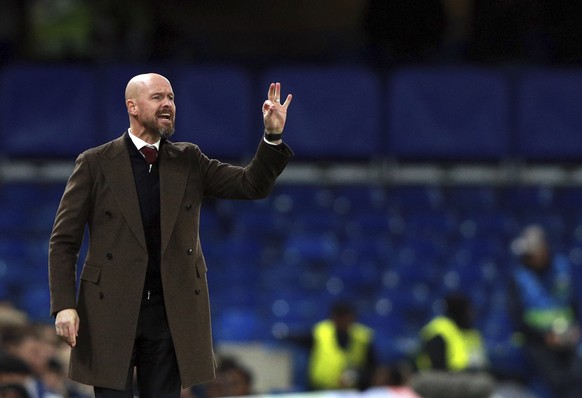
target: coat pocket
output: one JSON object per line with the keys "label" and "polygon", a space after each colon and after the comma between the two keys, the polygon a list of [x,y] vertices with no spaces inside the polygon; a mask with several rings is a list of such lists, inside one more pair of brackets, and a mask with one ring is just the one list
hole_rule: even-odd
{"label": "coat pocket", "polygon": [[83,268],[80,279],[84,281],[86,281],[94,283],[98,283],[100,277],[101,269],[100,267],[95,265],[89,264],[87,262]]}

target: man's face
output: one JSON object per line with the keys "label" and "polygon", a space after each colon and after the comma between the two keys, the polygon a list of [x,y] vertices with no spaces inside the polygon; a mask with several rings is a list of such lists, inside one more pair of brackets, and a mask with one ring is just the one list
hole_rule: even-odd
{"label": "man's face", "polygon": [[527,258],[527,262],[530,267],[537,270],[542,270],[548,267],[550,263],[550,253],[548,245],[545,242],[540,244],[534,249],[532,249]]}
{"label": "man's face", "polygon": [[355,315],[351,314],[343,314],[341,315],[337,315],[333,317],[334,324],[337,329],[343,332],[347,332],[353,324],[355,321]]}
{"label": "man's face", "polygon": [[168,138],[174,133],[176,108],[174,101],[174,94],[170,83],[164,78],[157,76],[153,76],[141,86],[135,101],[137,113],[136,114],[137,121],[147,130],[158,135],[163,138]]}

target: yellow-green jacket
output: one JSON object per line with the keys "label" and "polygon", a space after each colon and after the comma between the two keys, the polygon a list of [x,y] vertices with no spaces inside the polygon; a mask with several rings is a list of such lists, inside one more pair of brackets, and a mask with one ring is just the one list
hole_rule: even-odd
{"label": "yellow-green jacket", "polygon": [[350,341],[347,348],[343,349],[337,340],[335,326],[331,320],[325,320],[316,324],[313,329],[313,337],[314,341],[309,364],[309,377],[312,387],[316,389],[337,389],[342,387],[340,380],[343,372],[348,369],[360,369],[365,365],[367,353],[373,338],[373,331],[366,326],[356,323],[352,325],[349,331]]}
{"label": "yellow-green jacket", "polygon": [[[421,339],[424,344],[437,336],[441,336],[445,342],[445,346],[446,366],[448,371],[460,371],[467,370],[471,368],[481,368],[486,364],[486,359],[484,347],[480,333],[476,330],[472,329],[465,330],[460,328],[450,319],[444,316],[440,316],[435,318],[424,327],[421,331]],[[433,368],[431,362],[427,354],[422,352],[417,361],[419,369],[424,370]]]}

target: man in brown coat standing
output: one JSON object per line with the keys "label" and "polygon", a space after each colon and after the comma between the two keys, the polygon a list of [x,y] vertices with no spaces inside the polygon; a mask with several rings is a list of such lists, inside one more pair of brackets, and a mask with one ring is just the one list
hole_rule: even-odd
{"label": "man in brown coat standing", "polygon": [[[56,317],[55,330],[72,348],[69,375],[73,380],[94,386],[96,398],[133,398],[132,379],[135,367],[140,398],[178,398],[181,389],[214,378],[214,357],[212,345],[206,266],[199,239],[199,219],[201,202],[204,197],[239,199],[259,199],[268,195],[276,179],[292,156],[292,151],[280,140],[292,95],[280,104],[280,83],[271,83],[263,109],[265,132],[254,157],[246,167],[238,167],[207,158],[195,144],[168,141],[174,130],[176,108],[171,83],[164,77],[154,73],[135,76],[129,82],[124,94],[131,127],[121,137],[98,147],[87,150],[77,158],[74,170],[67,183],[55,220],[49,246],[49,279],[51,295],[51,313]],[[88,230],[88,251],[76,290],[76,264],[86,226]]]}

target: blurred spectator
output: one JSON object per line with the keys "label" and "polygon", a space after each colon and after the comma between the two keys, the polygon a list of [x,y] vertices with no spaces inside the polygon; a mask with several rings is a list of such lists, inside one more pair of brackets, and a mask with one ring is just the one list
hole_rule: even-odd
{"label": "blurred spectator", "polygon": [[372,329],[360,323],[356,322],[357,314],[350,304],[343,302],[338,302],[332,306],[330,318],[319,322],[314,325],[310,334],[303,336],[291,336],[286,339],[305,347],[309,350],[308,380],[310,389],[317,390],[351,389],[355,388],[363,390],[369,387],[377,365],[377,361],[374,346],[374,333]]}
{"label": "blurred spectator", "polygon": [[12,326],[22,326],[28,324],[29,321],[26,313],[16,308],[11,302],[7,301],[0,301],[0,330],[5,327]]}
{"label": "blurred spectator", "polygon": [[215,379],[206,384],[206,394],[207,398],[213,398],[235,396],[245,396],[253,394],[253,377],[251,371],[242,365],[233,358],[227,357],[221,359],[218,367],[216,371],[216,375]]}
{"label": "blurred spectator", "polygon": [[578,289],[575,285],[576,279],[572,273],[571,265],[565,256],[552,252],[543,228],[535,224],[525,227],[520,236],[512,244],[512,250],[519,260],[513,272],[513,276],[510,286],[509,299],[510,311],[516,324],[524,339],[524,353],[535,374],[534,380],[543,380],[548,384],[553,396],[562,398],[579,397],[582,390],[582,365],[576,349],[580,342],[580,327],[575,294]]}
{"label": "blurred spectator", "polygon": [[419,369],[429,369],[450,371],[483,370],[487,368],[487,359],[481,333],[473,327],[474,312],[470,300],[463,295],[455,294],[445,297],[446,314],[435,317],[421,330],[422,351],[418,361]]}
{"label": "blurred spectator", "polygon": [[389,366],[378,366],[375,372],[371,383],[371,387],[366,390],[364,394],[366,398],[378,397],[379,398],[386,397],[387,392],[389,398],[422,398],[410,387],[410,382],[413,371],[412,367],[407,363],[400,363]]}
{"label": "blurred spectator", "polygon": [[54,398],[65,398],[61,396],[50,394],[45,394],[44,390],[36,378],[32,370],[24,360],[13,354],[2,352],[0,355],[0,398],[7,397]]}
{"label": "blurred spectator", "polygon": [[472,303],[465,295],[453,294],[445,298],[446,310],[444,315],[440,315],[431,320],[420,332],[422,347],[417,361],[420,372],[414,379],[412,383],[415,391],[425,398],[481,397],[486,398],[490,396],[494,389],[495,385],[493,377],[486,373],[488,362],[482,337],[480,332],[474,328]]}
{"label": "blurred spectator", "polygon": [[8,354],[24,362],[30,371],[30,375],[26,379],[25,386],[31,396],[35,398],[52,398],[63,397],[65,391],[53,391],[45,381],[45,377],[49,381],[54,379],[47,377],[54,369],[54,363],[51,370],[51,361],[57,350],[41,340],[35,325],[26,325],[22,326],[7,326],[1,329],[1,338],[2,346]]}
{"label": "blurred spectator", "polygon": [[2,329],[2,345],[8,353],[21,359],[28,365],[35,376],[40,376],[46,370],[50,356],[48,352],[44,349],[40,339],[31,325],[19,326],[6,327]]}
{"label": "blurred spectator", "polygon": [[0,385],[12,385],[17,384],[22,386],[26,385],[27,381],[31,377],[32,371],[24,361],[13,355],[0,351]]}
{"label": "blurred spectator", "polygon": [[18,384],[0,384],[0,398],[31,398],[31,396],[28,392],[22,385]]}
{"label": "blurred spectator", "polygon": [[57,360],[52,357],[48,362],[47,370],[42,374],[42,380],[46,388],[46,390],[54,393],[59,396],[62,396],[66,398],[86,398],[93,397],[92,390],[83,388],[83,386],[68,379],[64,366]]}

